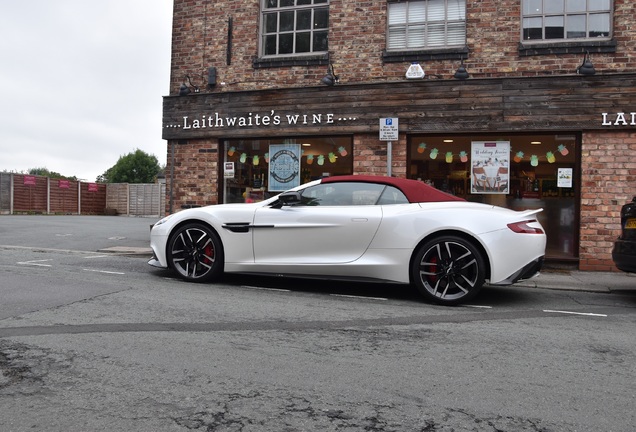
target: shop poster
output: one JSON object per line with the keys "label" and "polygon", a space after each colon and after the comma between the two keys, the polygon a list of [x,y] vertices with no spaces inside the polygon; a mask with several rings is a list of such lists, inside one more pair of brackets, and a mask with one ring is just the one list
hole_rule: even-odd
{"label": "shop poster", "polygon": [[269,191],[276,192],[281,192],[300,185],[301,144],[277,144],[269,146],[269,168],[268,179]]}
{"label": "shop poster", "polygon": [[471,147],[472,157],[471,176],[471,192],[474,194],[508,194],[510,185],[510,141],[496,141],[492,142],[482,141],[473,141]]}

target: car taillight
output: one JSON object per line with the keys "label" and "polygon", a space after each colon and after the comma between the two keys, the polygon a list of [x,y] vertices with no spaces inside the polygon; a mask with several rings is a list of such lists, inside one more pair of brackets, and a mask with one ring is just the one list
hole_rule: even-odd
{"label": "car taillight", "polygon": [[509,228],[516,233],[538,234],[542,234],[545,232],[539,227],[534,227],[529,225],[532,223],[536,223],[536,220],[527,220],[508,224],[508,228]]}

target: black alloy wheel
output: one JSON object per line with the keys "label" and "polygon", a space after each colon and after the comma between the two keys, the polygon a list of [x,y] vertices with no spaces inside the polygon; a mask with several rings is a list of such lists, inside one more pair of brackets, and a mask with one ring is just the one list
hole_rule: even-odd
{"label": "black alloy wheel", "polygon": [[426,243],[419,248],[414,258],[411,273],[412,279],[419,292],[427,298],[439,304],[448,305],[455,305],[469,300],[475,297],[482,287],[485,279],[485,262],[481,253],[475,246],[468,241],[458,236],[443,236],[432,240]]}
{"label": "black alloy wheel", "polygon": [[203,224],[193,223],[181,227],[172,234],[168,243],[168,248],[167,252],[169,265],[178,272],[183,279],[193,282],[208,282],[217,279],[223,271],[223,251],[221,242],[217,234]]}

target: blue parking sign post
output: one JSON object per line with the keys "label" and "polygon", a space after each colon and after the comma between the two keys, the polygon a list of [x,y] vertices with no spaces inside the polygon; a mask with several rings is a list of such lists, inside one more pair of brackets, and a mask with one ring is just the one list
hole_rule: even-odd
{"label": "blue parking sign post", "polygon": [[399,135],[398,126],[399,122],[398,118],[380,118],[379,127],[379,139],[382,141],[387,141],[387,176],[392,176],[392,141],[398,141]]}

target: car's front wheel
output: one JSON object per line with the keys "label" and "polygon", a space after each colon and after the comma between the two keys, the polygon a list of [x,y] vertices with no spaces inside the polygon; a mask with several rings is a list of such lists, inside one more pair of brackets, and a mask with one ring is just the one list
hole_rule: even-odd
{"label": "car's front wheel", "polygon": [[411,272],[412,279],[419,292],[429,299],[437,303],[447,305],[453,305],[470,300],[481,290],[485,279],[485,262],[481,252],[470,242],[460,237],[448,235],[433,239],[422,245],[417,251],[414,257]]}
{"label": "car's front wheel", "polygon": [[223,271],[223,251],[221,242],[217,234],[204,224],[193,223],[181,227],[172,234],[168,243],[167,256],[169,264],[184,280],[195,282],[208,282],[218,278]]}

